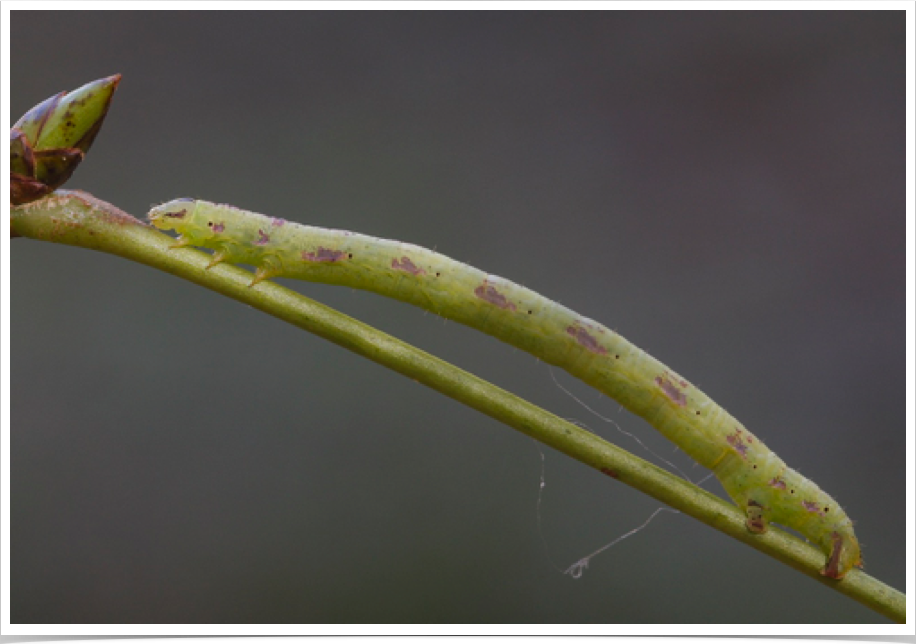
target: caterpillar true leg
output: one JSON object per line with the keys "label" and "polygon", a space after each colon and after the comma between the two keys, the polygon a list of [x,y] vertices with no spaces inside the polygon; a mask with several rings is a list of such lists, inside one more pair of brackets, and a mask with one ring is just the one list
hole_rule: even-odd
{"label": "caterpillar true leg", "polygon": [[229,255],[224,251],[217,251],[212,257],[210,262],[206,268],[208,270],[213,267],[226,260]]}
{"label": "caterpillar true leg", "polygon": [[184,247],[191,245],[196,245],[193,239],[187,236],[183,235],[179,235],[174,244],[170,245],[170,249],[176,249]]}

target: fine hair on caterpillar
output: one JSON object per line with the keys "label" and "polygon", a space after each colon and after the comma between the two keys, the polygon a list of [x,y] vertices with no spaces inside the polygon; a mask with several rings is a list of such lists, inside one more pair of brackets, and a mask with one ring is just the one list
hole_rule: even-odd
{"label": "fine hair on caterpillar", "polygon": [[827,559],[821,574],[839,580],[862,561],[851,520],[835,500],[780,459],[734,417],[687,380],[610,329],[527,288],[416,245],[349,232],[308,226],[201,200],[178,199],[152,209],[148,216],[154,227],[179,233],[174,247],[195,246],[213,250],[209,268],[223,262],[256,266],[251,286],[278,276],[353,287],[404,301],[493,336],[573,375],[648,421],[696,462],[711,470],[745,516],[748,530],[764,533],[771,521],[798,531],[823,551]]}

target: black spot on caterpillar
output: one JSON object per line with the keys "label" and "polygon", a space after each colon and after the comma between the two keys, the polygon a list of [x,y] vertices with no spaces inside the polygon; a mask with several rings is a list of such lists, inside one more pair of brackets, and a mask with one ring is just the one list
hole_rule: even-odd
{"label": "black spot on caterpillar", "polygon": [[191,245],[214,250],[210,267],[224,261],[258,267],[251,285],[279,276],[340,285],[376,292],[420,307],[496,337],[572,374],[646,419],[696,461],[714,472],[733,501],[746,513],[748,530],[762,534],[771,521],[797,530],[825,552],[827,560],[821,574],[840,580],[853,566],[861,566],[860,548],[850,520],[840,506],[818,486],[792,469],[719,405],[683,378],[608,328],[517,284],[479,270],[422,247],[348,232],[301,225],[223,205],[181,198],[154,208],[148,216],[155,227],[180,233],[175,247]]}

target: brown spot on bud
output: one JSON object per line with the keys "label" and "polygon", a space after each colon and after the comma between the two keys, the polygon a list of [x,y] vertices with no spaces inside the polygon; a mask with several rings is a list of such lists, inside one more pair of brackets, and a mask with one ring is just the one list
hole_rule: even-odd
{"label": "brown spot on bud", "polygon": [[13,205],[20,205],[40,199],[54,190],[40,181],[26,176],[11,172],[10,175],[11,186],[10,191],[10,200]]}

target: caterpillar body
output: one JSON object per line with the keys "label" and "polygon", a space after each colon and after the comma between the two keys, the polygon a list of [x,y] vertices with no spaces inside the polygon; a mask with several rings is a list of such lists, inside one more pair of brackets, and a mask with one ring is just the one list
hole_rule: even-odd
{"label": "caterpillar body", "polygon": [[348,232],[307,226],[201,200],[177,199],[150,210],[149,219],[156,228],[178,232],[176,247],[195,246],[214,250],[210,267],[224,261],[257,267],[252,283],[281,276],[363,289],[409,303],[487,333],[563,369],[643,417],[700,464],[712,470],[735,503],[745,512],[747,529],[762,534],[770,521],[797,530],[822,550],[827,558],[822,574],[839,580],[854,566],[861,566],[860,548],[850,520],[837,502],[812,482],[792,469],[731,415],[685,379],[608,328],[522,286],[415,245]]}

